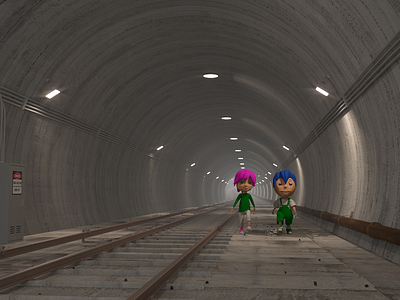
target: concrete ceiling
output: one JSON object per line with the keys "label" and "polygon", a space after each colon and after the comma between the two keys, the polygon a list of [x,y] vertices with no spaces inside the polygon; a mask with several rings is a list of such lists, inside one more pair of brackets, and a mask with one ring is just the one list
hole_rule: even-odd
{"label": "concrete ceiling", "polygon": [[[0,85],[37,105],[53,109],[93,127],[131,144],[128,148],[80,131],[58,121],[15,108],[7,102],[6,161],[27,165],[31,176],[30,190],[34,196],[29,205],[38,210],[28,217],[33,220],[37,214],[49,217],[51,213],[73,215],[75,210],[68,205],[81,207],[83,211],[114,206],[107,199],[113,194],[119,203],[115,213],[94,215],[76,211],[76,220],[45,227],[40,220],[32,232],[118,217],[126,217],[132,193],[138,193],[141,198],[151,195],[153,204],[142,206],[135,214],[146,213],[206,203],[211,196],[193,193],[199,189],[209,189],[210,183],[195,184],[208,172],[225,180],[231,179],[239,169],[238,154],[233,151],[240,148],[246,167],[261,175],[278,171],[306,138],[343,97],[352,85],[374,61],[400,30],[400,6],[398,1],[338,1],[292,0],[236,1],[229,0],[209,1],[137,1],[109,0],[79,1],[65,0],[23,1],[0,1]],[[332,156],[324,155],[332,149],[337,157],[345,156],[346,143],[339,132],[337,137],[324,141],[320,151],[308,153],[302,164],[311,165],[314,156],[321,164]],[[179,205],[162,204],[170,193],[179,193]],[[52,88],[59,88],[62,93],[49,101],[43,96]],[[317,85],[325,87],[331,94],[326,98],[314,90]],[[94,183],[80,179],[77,173],[94,175]],[[209,71],[220,75],[217,79],[206,79],[201,76]],[[53,208],[45,213],[36,208],[44,203]],[[84,208],[77,199],[91,198]],[[232,116],[232,121],[221,121],[221,116]],[[177,187],[171,187],[171,181],[177,180]],[[56,174],[57,179],[49,179],[49,174]],[[230,141],[229,137],[238,137],[239,141]],[[222,188],[212,185],[218,194]],[[161,145],[165,147],[160,151],[154,150]],[[397,87],[392,79],[392,89]],[[283,149],[286,144],[291,151]]]}

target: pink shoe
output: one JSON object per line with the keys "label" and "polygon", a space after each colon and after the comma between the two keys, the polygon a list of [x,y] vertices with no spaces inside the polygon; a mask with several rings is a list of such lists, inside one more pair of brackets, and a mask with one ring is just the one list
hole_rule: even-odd
{"label": "pink shoe", "polygon": [[242,229],[244,228],[240,229],[239,233],[244,233],[244,229]]}

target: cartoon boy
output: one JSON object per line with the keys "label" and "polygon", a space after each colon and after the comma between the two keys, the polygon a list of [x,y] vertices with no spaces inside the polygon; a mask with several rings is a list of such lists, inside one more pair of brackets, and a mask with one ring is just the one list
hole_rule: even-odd
{"label": "cartoon boy", "polygon": [[234,181],[234,185],[236,185],[238,193],[239,191],[243,192],[239,194],[231,210],[232,212],[238,201],[240,200],[239,207],[239,217],[240,233],[245,233],[243,228],[244,224],[244,215],[246,215],[247,225],[247,230],[251,230],[250,221],[251,223],[250,212],[250,200],[255,210],[254,202],[251,195],[246,192],[251,190],[254,185],[255,187],[256,178],[255,174],[248,170],[240,170],[236,175]]}
{"label": "cartoon boy", "polygon": [[275,192],[281,197],[274,202],[274,208],[271,213],[274,214],[275,209],[279,208],[277,215],[277,222],[279,226],[278,232],[281,233],[283,230],[283,221],[286,221],[287,228],[286,230],[289,235],[293,232],[290,226],[292,224],[293,216],[291,208],[295,211],[295,217],[297,217],[296,207],[296,203],[290,197],[294,192],[296,188],[296,179],[295,175],[288,170],[284,170],[276,173],[273,179],[273,184]]}

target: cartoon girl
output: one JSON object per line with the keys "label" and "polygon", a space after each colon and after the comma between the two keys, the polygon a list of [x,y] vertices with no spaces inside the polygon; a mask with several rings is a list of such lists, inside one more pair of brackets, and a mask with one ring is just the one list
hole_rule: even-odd
{"label": "cartoon girl", "polygon": [[239,191],[243,192],[239,194],[232,208],[231,209],[231,213],[239,200],[240,200],[239,207],[239,217],[240,233],[245,233],[243,228],[244,224],[244,215],[246,215],[247,225],[247,230],[251,230],[250,221],[251,223],[250,212],[250,200],[255,210],[254,202],[251,195],[246,192],[251,190],[253,186],[255,186],[256,181],[256,177],[254,173],[248,170],[240,170],[236,175],[234,181],[234,185],[236,185],[238,193]]}

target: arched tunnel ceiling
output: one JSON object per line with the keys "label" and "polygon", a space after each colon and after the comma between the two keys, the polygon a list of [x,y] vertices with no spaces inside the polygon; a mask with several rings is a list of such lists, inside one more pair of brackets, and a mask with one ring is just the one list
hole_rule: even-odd
{"label": "arched tunnel ceiling", "polygon": [[[282,164],[290,154],[281,147],[286,144],[292,149],[298,146],[396,33],[398,28],[384,28],[385,33],[394,32],[386,40],[376,41],[372,31],[381,30],[374,17],[389,18],[395,9],[386,1],[381,6],[375,1],[229,1],[120,1],[97,0],[92,1],[6,1],[1,3],[1,46],[2,63],[7,77],[0,75],[1,84],[55,109],[149,149],[165,145],[158,159],[169,159],[187,169],[194,161],[196,170],[201,174],[211,171],[229,180],[239,167],[238,154],[233,151],[239,149],[247,167],[261,173],[273,170],[272,163]],[[42,98],[50,88],[46,79],[51,79],[52,86],[60,89],[63,93],[50,101]],[[331,94],[326,98],[314,91],[315,86],[323,84]],[[220,74],[218,79],[205,79],[201,76],[209,71]],[[232,116],[232,121],[221,121],[221,116]],[[229,137],[238,137],[239,141],[230,141]]]}

